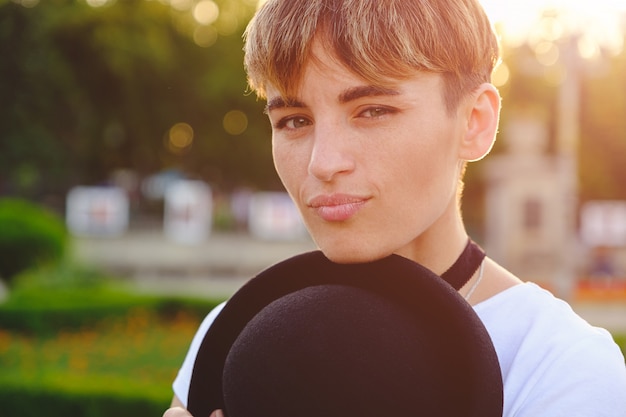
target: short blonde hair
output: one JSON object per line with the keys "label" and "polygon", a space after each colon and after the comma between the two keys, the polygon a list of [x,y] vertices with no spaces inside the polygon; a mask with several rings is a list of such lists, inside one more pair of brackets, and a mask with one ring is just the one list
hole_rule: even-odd
{"label": "short blonde hair", "polygon": [[250,87],[260,97],[266,97],[267,86],[275,88],[285,97],[294,97],[301,80],[314,38],[324,43],[346,67],[365,80],[378,85],[413,76],[417,70],[443,74],[445,81],[444,100],[449,111],[455,109],[461,98],[484,82],[490,82],[491,73],[499,58],[498,42],[489,21],[477,0],[268,0],[259,10],[249,24],[245,33],[245,66]]}

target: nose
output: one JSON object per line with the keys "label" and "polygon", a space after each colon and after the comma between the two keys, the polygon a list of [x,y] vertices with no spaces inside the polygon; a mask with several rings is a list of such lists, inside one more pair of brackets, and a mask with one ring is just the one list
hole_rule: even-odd
{"label": "nose", "polygon": [[356,143],[351,143],[349,134],[337,126],[324,128],[317,123],[310,157],[308,169],[309,174],[322,181],[328,182],[333,180],[337,175],[349,173],[355,169],[354,150],[353,148]]}

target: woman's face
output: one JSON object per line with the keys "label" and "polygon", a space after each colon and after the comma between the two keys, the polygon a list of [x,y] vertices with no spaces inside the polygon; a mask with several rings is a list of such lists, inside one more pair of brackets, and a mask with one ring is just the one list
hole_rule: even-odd
{"label": "woman's face", "polygon": [[297,97],[282,97],[273,89],[269,87],[267,109],[272,126],[272,138],[274,162],[280,178],[299,209],[313,239],[328,258],[337,262],[364,262],[396,253],[410,257],[416,247],[439,235],[448,233],[456,213],[456,195],[462,161],[459,157],[459,142],[465,131],[467,121],[455,114],[449,114],[443,100],[443,80],[441,75],[417,72],[415,77],[382,86],[366,83],[314,44],[315,59],[309,59]]}

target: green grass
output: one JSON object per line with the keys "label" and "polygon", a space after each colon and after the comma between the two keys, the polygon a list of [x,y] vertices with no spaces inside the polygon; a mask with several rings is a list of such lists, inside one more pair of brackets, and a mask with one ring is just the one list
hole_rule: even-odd
{"label": "green grass", "polygon": [[132,310],[127,317],[104,320],[94,326],[71,330],[65,330],[53,335],[43,337],[31,334],[0,330],[0,386],[25,386],[57,391],[123,395],[132,392],[134,396],[167,399],[171,397],[171,383],[183,359],[191,339],[199,323],[199,317],[182,312],[168,319],[148,310]]}

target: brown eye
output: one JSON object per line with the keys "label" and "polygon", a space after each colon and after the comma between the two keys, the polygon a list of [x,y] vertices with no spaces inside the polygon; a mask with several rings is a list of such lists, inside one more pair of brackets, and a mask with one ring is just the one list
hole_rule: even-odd
{"label": "brown eye", "polygon": [[301,128],[306,127],[312,124],[312,122],[309,118],[302,116],[288,116],[279,120],[274,124],[273,128],[276,130],[296,130]]}
{"label": "brown eye", "polygon": [[360,113],[360,116],[366,118],[375,118],[383,116],[387,114],[392,113],[392,110],[386,107],[371,107],[366,109]]}
{"label": "brown eye", "polygon": [[288,119],[285,123],[285,127],[293,129],[296,129],[310,125],[311,123],[307,118],[301,117],[295,117]]}

